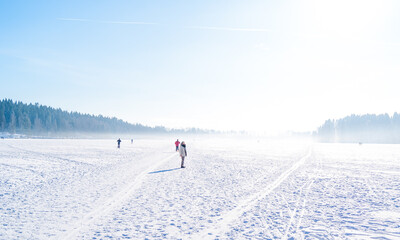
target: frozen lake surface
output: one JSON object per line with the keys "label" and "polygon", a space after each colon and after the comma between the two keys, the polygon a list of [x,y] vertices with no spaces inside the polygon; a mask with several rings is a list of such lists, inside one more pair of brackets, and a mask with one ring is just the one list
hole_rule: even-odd
{"label": "frozen lake surface", "polygon": [[116,140],[64,140],[6,139],[0,141],[0,239],[210,239],[400,239],[400,145],[346,144],[315,144],[307,142],[257,140],[258,139],[190,138],[184,139],[188,149],[187,168],[180,170],[180,159],[174,148],[174,138],[151,138],[135,139],[133,144],[124,138],[120,149],[116,149]]}

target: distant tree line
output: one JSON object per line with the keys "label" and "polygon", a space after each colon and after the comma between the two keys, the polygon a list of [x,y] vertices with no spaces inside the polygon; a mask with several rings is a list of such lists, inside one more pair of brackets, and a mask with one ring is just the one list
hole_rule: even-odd
{"label": "distant tree line", "polygon": [[374,115],[376,114],[356,115],[352,115],[336,120],[328,120],[321,126],[317,130],[313,135],[321,142],[350,142],[373,143],[400,143],[400,114],[394,112],[393,116],[386,114]]}
{"label": "distant tree line", "polygon": [[0,100],[0,132],[17,133],[22,134],[57,133],[77,132],[92,133],[129,133],[133,132],[142,133],[164,133],[168,131],[163,126],[154,127],[150,127],[139,124],[132,124],[116,118],[105,117],[101,115],[97,116],[75,112],[69,112],[54,108],[41,105],[37,103],[29,105],[21,102],[15,102],[9,99]]}

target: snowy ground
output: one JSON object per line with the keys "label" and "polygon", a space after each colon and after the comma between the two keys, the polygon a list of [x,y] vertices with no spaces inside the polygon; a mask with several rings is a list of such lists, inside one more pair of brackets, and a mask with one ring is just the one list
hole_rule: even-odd
{"label": "snowy ground", "polygon": [[187,168],[181,170],[179,156],[174,150],[174,138],[142,138],[131,144],[129,140],[123,140],[121,149],[116,149],[116,140],[14,140],[10,139],[0,140],[0,239],[210,239],[400,239],[400,145],[314,144],[303,142],[273,141],[250,139],[223,139],[187,138],[188,151]]}

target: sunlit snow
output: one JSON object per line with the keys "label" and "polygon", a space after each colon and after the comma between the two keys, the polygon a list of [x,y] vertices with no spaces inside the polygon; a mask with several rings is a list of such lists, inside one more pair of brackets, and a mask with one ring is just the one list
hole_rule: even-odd
{"label": "sunlit snow", "polygon": [[321,144],[298,141],[276,141],[252,138],[190,137],[183,139],[187,144],[188,156],[185,169],[181,169],[179,155],[175,151],[175,137],[140,137],[131,144],[130,139],[122,139],[121,148],[117,149],[116,140],[48,139],[0,139],[0,214],[1,218],[0,239],[233,239],[364,239],[369,238],[400,239],[400,149],[399,145],[347,144]]}

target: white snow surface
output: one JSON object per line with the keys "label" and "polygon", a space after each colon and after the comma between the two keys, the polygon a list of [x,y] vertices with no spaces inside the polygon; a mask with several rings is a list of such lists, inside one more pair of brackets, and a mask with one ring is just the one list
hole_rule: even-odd
{"label": "white snow surface", "polygon": [[213,137],[186,137],[188,155],[184,169],[180,169],[180,159],[174,145],[175,138],[161,137],[135,139],[132,145],[128,139],[123,139],[120,150],[116,148],[116,140],[48,139],[0,139],[0,239],[400,239],[400,145],[348,144],[319,144],[297,141],[274,141],[262,139]]}

